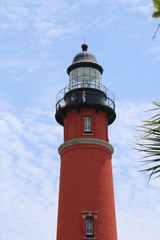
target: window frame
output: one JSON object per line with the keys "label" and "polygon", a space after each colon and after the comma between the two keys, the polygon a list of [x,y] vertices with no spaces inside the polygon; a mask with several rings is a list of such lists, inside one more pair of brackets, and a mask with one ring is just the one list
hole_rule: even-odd
{"label": "window frame", "polygon": [[92,127],[92,125],[91,116],[84,116],[84,133],[91,133]]}
{"label": "window frame", "polygon": [[86,218],[86,237],[93,237],[94,235],[94,229],[93,218]]}

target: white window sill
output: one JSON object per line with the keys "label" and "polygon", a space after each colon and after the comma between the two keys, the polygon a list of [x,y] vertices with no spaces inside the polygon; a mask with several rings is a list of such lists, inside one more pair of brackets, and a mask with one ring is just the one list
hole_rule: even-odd
{"label": "white window sill", "polygon": [[95,240],[99,238],[95,237],[83,237],[83,239],[95,239]]}
{"label": "white window sill", "polygon": [[86,132],[81,135],[93,135],[91,136],[95,135],[92,133],[88,133]]}

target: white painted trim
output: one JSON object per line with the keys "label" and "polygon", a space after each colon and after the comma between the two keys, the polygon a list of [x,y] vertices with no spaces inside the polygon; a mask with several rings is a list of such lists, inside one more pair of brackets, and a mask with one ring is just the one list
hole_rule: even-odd
{"label": "white painted trim", "polygon": [[75,139],[64,142],[58,149],[58,153],[61,154],[62,150],[63,150],[68,147],[75,145],[84,144],[92,144],[99,145],[105,147],[110,150],[113,155],[114,150],[113,146],[107,142],[103,140],[92,138],[78,138],[80,139]]}
{"label": "white painted trim", "polygon": [[83,237],[83,239],[99,239],[96,237]]}
{"label": "white painted trim", "polygon": [[80,213],[90,213],[97,214],[99,212],[97,211],[83,211]]}

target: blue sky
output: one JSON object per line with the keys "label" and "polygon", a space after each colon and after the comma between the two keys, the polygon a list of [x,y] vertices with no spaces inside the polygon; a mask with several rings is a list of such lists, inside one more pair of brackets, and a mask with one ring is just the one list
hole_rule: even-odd
{"label": "blue sky", "polygon": [[146,240],[159,239],[160,231],[159,225],[160,211],[160,201],[159,178],[147,183],[147,177],[137,171],[140,169],[139,154],[135,152],[131,146],[136,134],[135,129],[141,121],[149,117],[149,113],[143,112],[151,106],[149,100],[159,100],[160,73],[159,69],[160,59],[160,33],[152,42],[152,37],[159,21],[151,18],[153,7],[151,0],[81,0],[77,1],[55,0],[1,0],[0,11],[0,74],[1,78],[0,85],[0,190],[0,240],[27,240],[31,239],[46,240],[56,239],[56,226],[58,202],[58,192],[60,160],[57,151],[58,146],[63,142],[63,129],[54,121],[56,93],[68,84],[68,76],[65,69],[71,64],[73,58],[81,49],[80,47],[84,40],[84,35],[90,51],[95,55],[99,63],[105,69],[102,78],[103,84],[115,93],[117,118],[113,125],[109,127],[110,142],[116,148],[113,156],[113,167],[118,236],[120,240]]}

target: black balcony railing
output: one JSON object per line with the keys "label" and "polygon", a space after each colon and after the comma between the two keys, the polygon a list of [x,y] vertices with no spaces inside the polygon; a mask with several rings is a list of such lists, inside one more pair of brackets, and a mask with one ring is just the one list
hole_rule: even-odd
{"label": "black balcony railing", "polygon": [[[98,84],[97,87],[94,83],[93,85],[90,83],[89,87],[86,87],[86,83],[79,83],[74,86],[70,87],[70,85],[67,85],[64,89],[60,90],[56,97],[56,111],[68,106],[75,106],[81,104],[95,104],[102,105],[108,107],[109,107],[114,110],[115,110],[115,103],[114,94],[102,84]],[[85,89],[86,95],[86,102],[83,102],[82,97],[82,91],[84,91]],[[75,102],[71,101],[72,95],[74,92],[75,100]]]}

